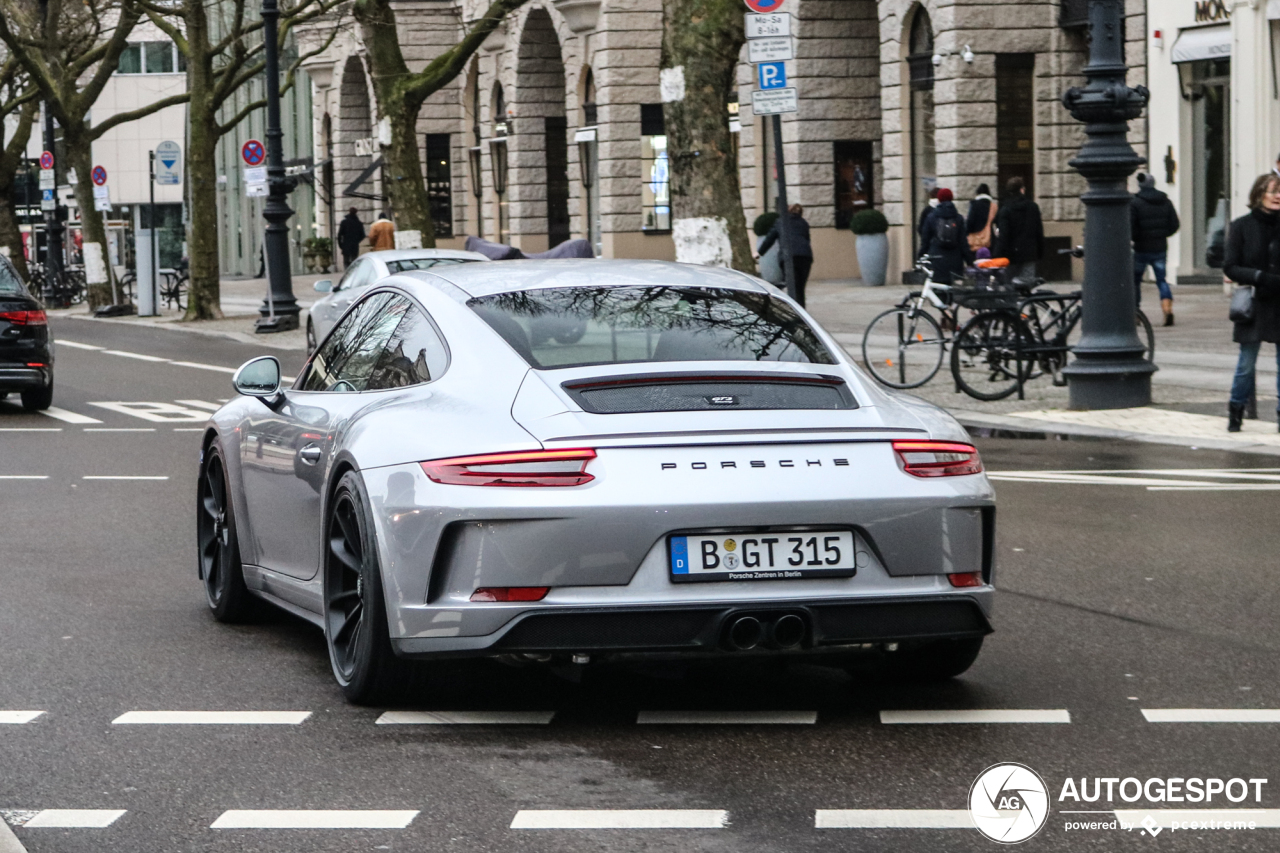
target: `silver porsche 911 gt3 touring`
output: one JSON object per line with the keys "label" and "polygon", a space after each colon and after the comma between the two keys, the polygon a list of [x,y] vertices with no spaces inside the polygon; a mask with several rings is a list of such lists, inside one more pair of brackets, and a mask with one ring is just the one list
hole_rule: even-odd
{"label": "silver porsche 911 gt3 touring", "polygon": [[408,660],[474,656],[569,663],[666,657],[807,656],[847,666],[871,649],[896,671],[922,678],[950,677],[970,667],[991,627],[994,497],[978,454],[960,424],[932,405],[879,389],[805,312],[770,284],[730,270],[645,261],[569,260],[457,265],[390,276],[353,304],[287,386],[271,356],[248,361],[233,378],[240,395],[212,416],[203,439],[197,501],[199,574],[216,618],[240,620],[254,595],[323,627],[335,677],[351,701],[386,699],[406,677]]}

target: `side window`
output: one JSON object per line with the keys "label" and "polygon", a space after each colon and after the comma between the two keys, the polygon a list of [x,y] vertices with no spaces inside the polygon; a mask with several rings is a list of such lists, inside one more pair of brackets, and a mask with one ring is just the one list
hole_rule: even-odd
{"label": "side window", "polygon": [[383,292],[374,294],[360,302],[344,318],[314,356],[302,390],[307,391],[356,392],[364,390],[368,377],[403,316],[407,301],[390,293]]}
{"label": "side window", "polygon": [[347,290],[365,285],[371,282],[374,271],[372,262],[362,259],[357,261],[347,269],[339,281],[338,286],[335,290]]}
{"label": "side window", "polygon": [[447,364],[447,349],[425,312],[406,299],[403,316],[368,380],[366,390],[400,388],[432,381],[442,375]]}

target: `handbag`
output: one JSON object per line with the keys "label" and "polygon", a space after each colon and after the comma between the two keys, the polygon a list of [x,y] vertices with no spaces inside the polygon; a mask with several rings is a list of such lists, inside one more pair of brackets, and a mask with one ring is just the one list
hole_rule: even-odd
{"label": "handbag", "polygon": [[1256,314],[1255,287],[1251,285],[1244,285],[1236,288],[1231,297],[1228,316],[1233,323],[1242,324],[1250,324],[1255,320]]}

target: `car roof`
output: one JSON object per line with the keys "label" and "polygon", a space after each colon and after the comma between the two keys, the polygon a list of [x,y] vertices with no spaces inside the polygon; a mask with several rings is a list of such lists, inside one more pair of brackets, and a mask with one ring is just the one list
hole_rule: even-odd
{"label": "car roof", "polygon": [[487,261],[491,259],[482,254],[463,250],[451,249],[421,249],[403,249],[383,250],[368,252],[363,256],[386,263],[403,260],[430,259],[431,258],[458,259],[478,261]]}
{"label": "car roof", "polygon": [[639,286],[657,285],[729,288],[759,292],[770,292],[766,284],[746,274],[725,268],[651,260],[587,259],[529,260],[494,261],[488,264],[463,264],[422,271],[408,271],[400,273],[433,285],[443,279],[471,297],[481,297],[500,293],[545,288]]}

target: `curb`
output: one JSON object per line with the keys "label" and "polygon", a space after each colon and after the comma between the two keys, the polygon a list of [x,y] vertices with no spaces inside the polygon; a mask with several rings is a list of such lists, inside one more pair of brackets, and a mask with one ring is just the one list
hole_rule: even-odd
{"label": "curb", "polygon": [[1203,439],[1135,432],[1076,424],[1052,422],[963,410],[950,409],[950,413],[966,428],[1003,430],[1044,435],[1061,435],[1124,440],[1146,443],[1280,456],[1280,446],[1245,442],[1229,439]]}
{"label": "curb", "polygon": [[4,819],[0,817],[0,853],[27,853],[26,849],[18,839]]}

